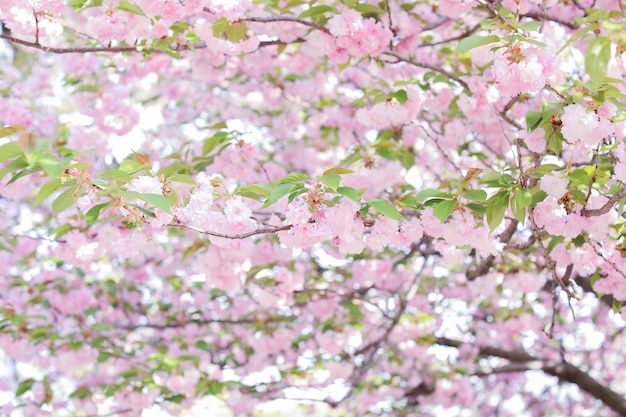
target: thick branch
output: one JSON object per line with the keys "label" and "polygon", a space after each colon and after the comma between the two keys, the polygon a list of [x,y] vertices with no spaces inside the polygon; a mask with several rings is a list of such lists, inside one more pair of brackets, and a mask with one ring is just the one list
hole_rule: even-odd
{"label": "thick branch", "polygon": [[[594,379],[587,373],[582,371],[577,367],[566,362],[560,362],[548,361],[537,358],[523,351],[511,351],[499,348],[486,346],[479,348],[479,355],[485,357],[492,356],[506,359],[512,362],[532,364],[532,370],[541,370],[548,374],[559,378],[559,380],[577,385],[582,390],[601,401],[613,410],[622,416],[626,416],[626,399],[621,395]],[[437,338],[435,343],[441,345],[455,347],[460,347],[463,343],[459,341],[446,338]]]}
{"label": "thick branch", "polygon": [[618,201],[625,197],[626,197],[626,188],[623,188],[609,198],[607,202],[601,207],[597,209],[591,209],[583,208],[580,213],[583,217],[590,217],[599,216],[608,213]]}

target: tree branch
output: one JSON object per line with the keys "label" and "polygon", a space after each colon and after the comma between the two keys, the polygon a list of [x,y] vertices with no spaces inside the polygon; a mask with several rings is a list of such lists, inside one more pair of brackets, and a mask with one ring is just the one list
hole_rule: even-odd
{"label": "tree branch", "polygon": [[[622,416],[626,416],[626,398],[594,379],[587,373],[582,371],[577,367],[566,362],[562,362],[548,361],[537,358],[523,351],[511,351],[499,348],[486,346],[479,348],[479,355],[485,357],[492,356],[506,359],[512,362],[529,364],[533,367],[527,370],[541,370],[548,374],[559,378],[559,380],[577,385],[582,390],[601,401],[613,410]],[[443,346],[458,347],[462,346],[463,342],[441,337],[436,339],[435,343]]]}
{"label": "tree branch", "polygon": [[403,56],[393,51],[384,51],[383,54],[391,56],[395,58],[400,62],[400,61],[417,67],[429,69],[436,72],[440,73],[455,81],[469,91],[470,90],[468,84],[459,77],[453,74],[438,66],[431,64],[420,62],[415,61],[409,58]]}
{"label": "tree branch", "polygon": [[275,227],[271,227],[261,228],[254,231],[238,234],[226,234],[215,232],[208,231],[198,228],[194,226],[188,225],[181,223],[171,223],[166,226],[172,227],[176,227],[188,229],[199,233],[204,234],[211,236],[234,240],[239,239],[244,239],[255,235],[276,233],[276,232],[289,230],[294,226],[290,225],[287,225]]}
{"label": "tree branch", "polygon": [[607,202],[601,207],[597,209],[591,209],[583,208],[580,213],[583,217],[590,217],[599,216],[608,213],[618,201],[625,197],[626,197],[626,188],[623,188],[609,198]]}

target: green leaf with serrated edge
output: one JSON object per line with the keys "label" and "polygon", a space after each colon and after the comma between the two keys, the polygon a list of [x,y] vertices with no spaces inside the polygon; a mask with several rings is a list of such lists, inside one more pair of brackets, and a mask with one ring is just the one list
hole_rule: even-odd
{"label": "green leaf with serrated edge", "polygon": [[140,7],[126,0],[120,0],[117,8],[120,10],[130,13],[142,16],[145,16],[145,14],[141,9]]}
{"label": "green leaf with serrated edge", "polygon": [[456,207],[458,202],[456,198],[451,200],[443,200],[437,204],[433,206],[433,214],[443,223],[452,213]]}
{"label": "green leaf with serrated edge", "polygon": [[487,197],[487,193],[483,190],[469,190],[471,191],[464,192],[462,195],[465,199],[473,201],[486,201]]}
{"label": "green leaf with serrated edge", "polygon": [[164,196],[159,194],[146,193],[148,194],[138,194],[138,198],[150,204],[156,208],[160,209],[166,213],[171,215],[172,213],[170,203],[168,199]]}
{"label": "green leaf with serrated edge", "polygon": [[320,5],[318,6],[314,6],[302,12],[298,17],[298,18],[303,19],[310,17],[312,17],[328,12],[335,10],[332,7],[324,5]]}
{"label": "green leaf with serrated edge", "polygon": [[285,177],[275,181],[270,185],[277,185],[285,183],[295,183],[309,180],[310,178],[307,174],[298,172],[288,173]]}
{"label": "green leaf with serrated edge", "polygon": [[399,213],[396,207],[388,201],[376,198],[370,199],[367,203],[370,207],[374,208],[377,212],[386,216],[394,220],[399,220]]}
{"label": "green leaf with serrated edge", "polygon": [[354,188],[350,187],[338,187],[337,189],[337,193],[345,196],[358,203],[361,201],[357,192]]}
{"label": "green leaf with serrated edge", "polygon": [[333,173],[329,173],[331,174],[324,175],[320,177],[319,176],[319,181],[324,185],[334,191],[336,191],[341,181],[341,176],[340,178],[339,174]]}
{"label": "green leaf with serrated edge", "polygon": [[326,175],[328,174],[335,173],[340,175],[345,174],[349,174],[354,173],[354,171],[346,168],[340,167],[334,167],[324,171],[322,175]]}
{"label": "green leaf with serrated edge", "polygon": [[275,187],[271,189],[269,196],[262,208],[266,208],[275,203],[283,197],[295,189],[296,184],[290,183],[286,183],[284,184],[280,184]]}
{"label": "green leaf with serrated edge", "polygon": [[500,41],[500,37],[493,35],[485,36],[477,35],[467,37],[461,40],[456,48],[455,53],[462,53],[474,48],[496,42]]}
{"label": "green leaf with serrated edge", "polygon": [[96,222],[97,221],[102,210],[110,206],[110,203],[104,203],[92,207],[89,209],[85,215],[85,217],[87,221],[87,227],[89,228],[93,226]]}
{"label": "green leaf with serrated edge", "polygon": [[60,178],[55,178],[44,185],[38,192],[35,198],[34,205],[35,207],[42,203],[42,202],[52,194],[59,188],[64,184]]}
{"label": "green leaf with serrated edge", "polygon": [[518,203],[519,206],[524,208],[528,206],[532,203],[532,195],[530,191],[525,189],[517,188],[519,189],[516,189],[514,194],[514,198]]}
{"label": "green leaf with serrated edge", "polygon": [[63,211],[71,206],[76,203],[77,199],[76,194],[76,188],[69,188],[63,192],[56,198],[52,204],[52,209],[54,213],[58,213]]}
{"label": "green leaf with serrated edge", "polygon": [[36,381],[33,378],[29,378],[24,380],[19,383],[14,396],[18,397],[22,395],[31,389],[31,388]]}
{"label": "green leaf with serrated edge", "polygon": [[0,146],[0,163],[23,155],[23,153],[17,142],[10,142]]}
{"label": "green leaf with serrated edge", "polygon": [[608,71],[609,63],[611,56],[611,40],[605,36],[599,36],[599,37],[592,39],[585,53],[585,69],[590,78],[589,84],[594,88],[598,87],[605,77]]}
{"label": "green leaf with serrated edge", "polygon": [[125,171],[120,169],[111,169],[104,172],[99,175],[99,178],[106,179],[113,179],[117,181],[119,181],[123,183],[127,183],[130,182],[131,178],[128,172]]}
{"label": "green leaf with serrated edge", "polygon": [[196,185],[196,183],[192,176],[184,174],[172,174],[166,178],[166,181],[171,182],[175,182],[182,183],[190,185]]}
{"label": "green leaf with serrated edge", "polygon": [[500,225],[503,219],[509,204],[509,191],[502,191],[491,198],[488,206],[486,212],[487,222],[489,226],[491,232]]}

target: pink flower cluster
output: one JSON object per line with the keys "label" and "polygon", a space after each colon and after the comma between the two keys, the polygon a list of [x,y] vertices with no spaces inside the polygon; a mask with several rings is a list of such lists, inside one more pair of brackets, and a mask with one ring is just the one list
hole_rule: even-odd
{"label": "pink flower cluster", "polygon": [[601,143],[602,139],[614,133],[614,128],[612,123],[607,116],[603,118],[601,108],[596,111],[589,111],[581,104],[572,104],[565,107],[561,120],[563,124],[561,130],[563,137],[577,148],[581,148],[587,150],[596,146]]}
{"label": "pink flower cluster", "polygon": [[384,27],[373,19],[364,19],[360,13],[354,10],[350,9],[341,14],[336,15],[330,19],[327,26],[335,40],[335,44],[338,51],[345,52],[350,55],[359,58],[369,55],[374,56],[380,55],[390,43],[393,35],[390,30]]}

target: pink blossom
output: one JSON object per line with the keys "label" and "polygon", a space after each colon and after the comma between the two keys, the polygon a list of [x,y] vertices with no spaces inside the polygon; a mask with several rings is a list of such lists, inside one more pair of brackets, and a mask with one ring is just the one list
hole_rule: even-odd
{"label": "pink blossom", "polygon": [[142,175],[131,180],[128,186],[128,191],[134,191],[143,194],[156,194],[161,195],[163,191],[163,185],[158,178],[144,175]]}
{"label": "pink blossom", "polygon": [[561,120],[563,125],[561,131],[566,140],[585,149],[590,149],[596,146],[606,137],[613,133],[614,129],[609,119],[600,117],[592,111],[587,111],[583,105],[579,104],[571,104],[565,107]]}
{"label": "pink blossom", "polygon": [[329,21],[327,26],[333,36],[334,36],[337,49],[359,58],[367,55],[376,56],[381,54],[389,44],[392,38],[392,32],[371,18],[365,19],[356,10],[348,9],[342,13],[334,16]]}
{"label": "pink blossom", "polygon": [[238,196],[227,201],[226,206],[224,212],[228,221],[233,223],[242,222],[246,220],[249,220],[252,215],[252,210],[243,202],[242,198]]}
{"label": "pink blossom", "polygon": [[471,11],[471,9],[478,3],[474,0],[439,0],[439,10],[442,14],[452,18],[462,17]]}
{"label": "pink blossom", "polygon": [[403,105],[394,98],[376,104],[372,107],[368,107],[360,109],[356,112],[356,117],[363,125],[378,129],[384,129],[409,123],[416,118],[421,108],[424,99],[422,94],[417,89],[410,88],[406,89],[408,98]]}

